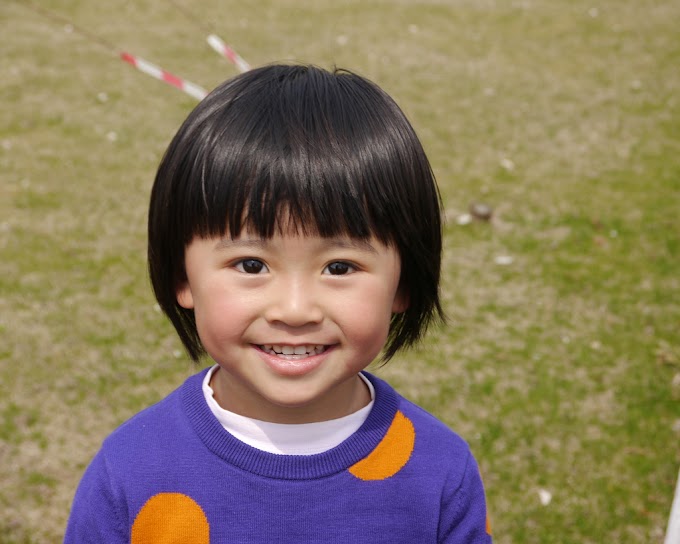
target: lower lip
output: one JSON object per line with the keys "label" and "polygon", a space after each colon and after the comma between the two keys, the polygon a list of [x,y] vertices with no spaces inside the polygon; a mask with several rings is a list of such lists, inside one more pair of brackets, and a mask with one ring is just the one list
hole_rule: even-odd
{"label": "lower lip", "polygon": [[302,376],[312,372],[321,365],[333,348],[329,347],[322,353],[299,359],[287,359],[275,356],[255,346],[255,348],[261,357],[272,371],[279,375],[292,377],[297,376]]}

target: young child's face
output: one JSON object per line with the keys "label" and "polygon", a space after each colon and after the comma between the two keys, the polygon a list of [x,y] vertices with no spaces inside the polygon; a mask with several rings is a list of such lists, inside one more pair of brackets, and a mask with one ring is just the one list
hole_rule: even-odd
{"label": "young child's face", "polygon": [[299,423],[334,419],[351,413],[365,404],[366,390],[356,374],[376,358],[386,341],[392,313],[406,310],[406,301],[399,289],[400,259],[396,250],[373,239],[359,241],[344,237],[325,238],[291,233],[264,239],[244,231],[239,238],[195,238],[186,249],[185,265],[188,281],[178,290],[177,299],[181,307],[194,309],[198,332],[206,351],[221,367],[212,380],[216,398],[224,408],[256,419],[286,423]]}

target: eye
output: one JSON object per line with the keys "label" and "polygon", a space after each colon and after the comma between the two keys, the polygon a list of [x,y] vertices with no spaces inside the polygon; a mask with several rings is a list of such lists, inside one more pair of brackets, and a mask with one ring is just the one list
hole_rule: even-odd
{"label": "eye", "polygon": [[325,273],[332,275],[346,275],[356,271],[356,268],[352,265],[346,262],[340,261],[330,263],[324,270],[324,274]]}
{"label": "eye", "polygon": [[269,271],[267,267],[262,261],[256,259],[245,259],[236,263],[235,266],[236,270],[248,274],[261,274]]}

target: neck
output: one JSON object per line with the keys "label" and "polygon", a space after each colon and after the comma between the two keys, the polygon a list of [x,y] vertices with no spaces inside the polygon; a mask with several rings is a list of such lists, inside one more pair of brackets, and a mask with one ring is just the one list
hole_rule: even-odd
{"label": "neck", "polygon": [[297,424],[314,423],[336,419],[349,415],[368,405],[371,400],[370,391],[364,382],[358,375],[354,375],[321,399],[307,404],[290,406],[281,406],[268,408],[261,403],[257,404],[249,401],[242,393],[243,384],[235,384],[235,378],[223,369],[219,367],[213,374],[210,381],[210,386],[214,392],[214,398],[220,407],[224,409],[242,416],[266,422],[288,424]]}

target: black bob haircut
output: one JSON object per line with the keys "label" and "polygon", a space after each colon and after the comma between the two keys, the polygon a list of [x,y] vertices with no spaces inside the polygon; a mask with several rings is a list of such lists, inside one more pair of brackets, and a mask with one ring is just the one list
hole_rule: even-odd
{"label": "black bob haircut", "polygon": [[205,353],[197,331],[194,312],[179,306],[175,294],[186,280],[185,249],[194,237],[237,236],[244,227],[266,239],[292,228],[294,232],[330,237],[340,235],[361,239],[373,237],[397,249],[401,259],[400,289],[407,296],[408,309],[393,315],[382,361],[388,361],[399,349],[416,343],[433,320],[444,318],[439,296],[442,236],[440,196],[428,159],[410,123],[395,102],[375,84],[351,72],[336,69],[331,72],[313,66],[293,65],[271,65],[249,71],[222,83],[191,112],[171,142],[159,166],[151,194],[149,217],[148,259],[151,281],[157,301],[176,329],[190,357],[196,361]]}

